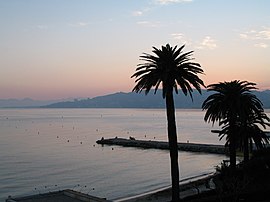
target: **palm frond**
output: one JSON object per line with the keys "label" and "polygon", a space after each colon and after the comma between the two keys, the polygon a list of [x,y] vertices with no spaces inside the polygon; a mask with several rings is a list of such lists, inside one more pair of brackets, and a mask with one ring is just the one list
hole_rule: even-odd
{"label": "palm frond", "polygon": [[167,44],[160,49],[153,47],[152,54],[144,53],[140,56],[140,60],[144,62],[139,64],[138,63],[135,73],[130,77],[135,79],[136,84],[132,91],[139,93],[145,90],[146,95],[150,90],[152,88],[154,88],[154,93],[156,93],[161,83],[162,85],[162,95],[164,99],[168,91],[174,89],[177,94],[179,87],[185,95],[189,95],[193,101],[192,93],[194,87],[201,94],[201,87],[205,87],[204,83],[198,76],[198,74],[203,74],[204,72],[201,68],[199,63],[192,62],[193,58],[191,58],[193,51],[183,53],[184,45],[180,47],[176,46],[173,47]]}

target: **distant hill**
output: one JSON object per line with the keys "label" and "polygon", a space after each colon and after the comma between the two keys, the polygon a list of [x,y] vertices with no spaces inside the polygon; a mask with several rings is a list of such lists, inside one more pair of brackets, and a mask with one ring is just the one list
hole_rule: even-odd
{"label": "distant hill", "polygon": [[266,109],[270,109],[270,90],[266,90],[264,91],[254,91],[254,94],[262,101],[263,105],[264,108]]}
{"label": "distant hill", "polygon": [[66,101],[71,99],[55,100],[45,100],[47,101],[41,100],[34,100],[29,98],[25,98],[23,99],[0,99],[0,108],[29,108],[38,107],[51,104],[53,103]]}
{"label": "distant hill", "polygon": [[[128,93],[120,92],[103,96],[96,97],[91,99],[87,99],[77,100],[65,102],[60,102],[43,106],[45,108],[165,108],[165,100],[162,98],[161,91],[158,91],[156,95],[151,91],[146,97],[144,93],[139,94],[131,92]],[[201,96],[197,91],[194,91],[193,96],[193,103],[189,96],[185,96],[181,91],[179,94],[174,96],[175,102],[175,108],[188,108],[190,109],[201,108],[203,101],[211,94],[204,89]],[[254,94],[261,100],[264,105],[264,108],[270,108],[270,89],[265,91],[254,91]]]}

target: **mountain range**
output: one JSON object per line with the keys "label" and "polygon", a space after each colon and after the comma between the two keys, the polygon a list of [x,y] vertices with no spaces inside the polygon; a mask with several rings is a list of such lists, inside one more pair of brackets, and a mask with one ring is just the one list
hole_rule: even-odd
{"label": "mountain range", "polygon": [[[122,92],[91,98],[72,99],[54,100],[34,100],[29,98],[21,99],[0,99],[0,108],[59,108],[165,108],[165,101],[162,97],[162,92],[158,90],[155,95],[152,90],[146,97],[144,93],[139,94],[131,92],[128,93]],[[201,96],[196,90],[193,94],[193,100],[188,96],[184,96],[182,92],[179,92],[179,94],[174,96],[176,108],[188,108],[190,109],[201,108],[203,101],[211,94],[204,89]],[[263,91],[252,91],[262,102],[265,108],[270,109],[270,90]]]}
{"label": "mountain range", "polygon": [[59,102],[64,102],[72,99],[47,100],[34,100],[30,98],[25,98],[23,99],[0,99],[0,108],[30,108],[43,106]]}
{"label": "mountain range", "polygon": [[[160,90],[155,94],[151,90],[147,96],[143,93],[139,94],[131,92],[128,93],[120,92],[103,96],[95,97],[91,99],[89,98],[80,100],[76,99],[72,101],[59,102],[43,106],[43,108],[165,108],[165,101],[162,97],[162,91]],[[175,102],[175,108],[187,108],[192,109],[201,108],[203,101],[212,93],[203,90],[201,95],[196,90],[193,94],[193,102],[190,96],[186,96],[181,92],[174,96]],[[270,108],[270,90],[266,90],[264,91],[253,91],[254,94],[262,101],[264,108]]]}

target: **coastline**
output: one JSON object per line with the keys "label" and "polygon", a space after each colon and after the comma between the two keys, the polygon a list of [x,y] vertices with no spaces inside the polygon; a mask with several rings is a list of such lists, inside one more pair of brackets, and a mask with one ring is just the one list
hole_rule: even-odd
{"label": "coastline", "polygon": [[[207,173],[192,177],[186,178],[180,181],[180,198],[183,199],[183,198],[207,191],[214,189],[214,185],[211,185],[211,179],[218,173],[214,172],[211,172],[213,173]],[[133,196],[115,200],[112,201],[114,202],[145,202],[152,201],[159,202],[170,201],[171,199],[171,186],[167,186],[155,190],[140,194]]]}
{"label": "coastline", "polygon": [[[215,186],[213,182],[212,178],[218,174],[215,172],[211,172],[187,178],[180,180],[180,198],[183,199],[187,197],[192,196],[208,191],[215,189]],[[168,143],[162,141],[136,140],[133,136],[128,139],[115,137],[115,138],[104,139],[103,137],[95,142],[98,144],[105,145],[115,145],[127,147],[137,147],[147,149],[151,148],[154,149],[168,149]],[[151,201],[162,202],[171,200],[171,186],[166,186],[155,190],[149,191],[148,192],[127,197],[113,200],[115,202],[146,202]],[[222,145],[200,144],[192,143],[186,142],[188,143],[178,143],[178,149],[180,150],[192,152],[199,152],[221,154],[226,154],[227,152],[226,148]]]}

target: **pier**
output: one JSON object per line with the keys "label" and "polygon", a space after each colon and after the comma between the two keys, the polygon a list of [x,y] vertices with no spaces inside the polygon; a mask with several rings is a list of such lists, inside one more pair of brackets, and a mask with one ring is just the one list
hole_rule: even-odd
{"label": "pier", "polygon": [[[168,150],[169,146],[168,142],[162,141],[141,140],[137,140],[133,138],[129,139],[121,138],[114,138],[106,139],[102,138],[101,140],[97,140],[96,142],[97,144],[106,145],[115,145],[129,147],[134,147],[146,149],[161,149]],[[178,148],[180,151],[199,152],[207,153],[220,154],[228,154],[228,149],[226,148],[222,145],[204,144],[190,143],[178,143]]]}
{"label": "pier", "polygon": [[67,189],[63,190],[45,193],[41,193],[34,195],[29,196],[21,197],[14,198],[10,196],[6,200],[6,202],[91,202],[112,202],[109,200],[104,199],[106,198],[101,198],[93,196],[83,193],[69,189]]}

